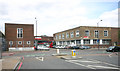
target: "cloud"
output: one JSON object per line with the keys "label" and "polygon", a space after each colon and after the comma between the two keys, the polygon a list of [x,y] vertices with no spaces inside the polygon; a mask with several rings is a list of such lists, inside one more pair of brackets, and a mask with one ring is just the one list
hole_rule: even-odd
{"label": "cloud", "polygon": [[[36,30],[35,17],[37,17],[38,25],[37,24],[38,30],[38,35],[48,35],[52,36],[53,34],[54,33],[62,31],[76,27],[81,26],[96,26],[98,21],[101,19],[104,20],[98,24],[101,26],[104,26],[103,24],[107,24],[105,26],[117,26],[117,9],[112,11],[108,11],[103,13],[97,18],[88,18],[89,16],[89,7],[84,7],[86,6],[81,5],[83,1],[84,0],[10,0],[12,1],[5,0],[1,0],[0,3],[0,15],[2,19],[0,19],[1,22],[0,25],[1,26],[0,29],[3,28],[4,28],[4,26],[3,24],[7,22],[8,23],[13,23],[30,24],[34,24],[35,28],[34,30],[34,34],[36,34],[35,32]],[[115,0],[106,0],[106,2],[112,2]],[[102,3],[103,0],[101,0]],[[95,0],[91,0],[93,1]],[[96,10],[95,8],[94,10]],[[4,31],[3,29],[2,31]]]}

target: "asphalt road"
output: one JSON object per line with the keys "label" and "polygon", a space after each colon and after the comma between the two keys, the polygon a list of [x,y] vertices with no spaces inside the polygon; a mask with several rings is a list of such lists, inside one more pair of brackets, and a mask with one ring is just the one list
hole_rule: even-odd
{"label": "asphalt road", "polygon": [[[22,56],[24,57],[23,64],[21,68],[22,69],[94,69],[92,70],[101,69],[117,69],[118,71],[118,55],[115,54],[109,55],[112,54],[107,52],[103,49],[99,50],[95,49],[83,50],[76,50],[76,56],[78,57],[82,57],[82,59],[74,59],[76,60],[72,59],[68,60],[61,59],[55,56],[53,56],[51,55],[56,53],[56,49],[52,49],[49,51],[38,51],[40,50],[36,51],[26,52],[21,53],[17,53],[13,56]],[[68,53],[66,54],[70,55],[72,54],[71,49],[60,49],[60,53]]]}
{"label": "asphalt road", "polygon": [[[12,56],[17,56],[24,57],[24,60],[22,61],[22,65],[20,69],[24,70],[25,69],[59,69],[57,70],[61,69],[65,69],[69,70],[68,69],[76,71],[74,70],[79,69],[81,69],[79,70],[83,69],[82,71],[86,70],[90,71],[90,70],[94,71],[92,70],[98,70],[103,69],[105,71],[118,71],[119,67],[118,69],[118,55],[117,55],[113,53],[106,52],[105,49],[101,49],[99,50],[95,49],[81,50],[80,49],[76,50],[76,56],[79,57],[83,57],[80,59],[72,59],[68,60],[60,59],[59,57],[53,56],[52,55],[52,54],[56,54],[56,49],[50,49],[50,51],[34,51],[14,52],[15,54]],[[72,50],[70,49],[60,49],[60,53],[65,53],[69,55],[67,56],[71,56],[72,54]],[[111,70],[106,70],[109,69]]]}

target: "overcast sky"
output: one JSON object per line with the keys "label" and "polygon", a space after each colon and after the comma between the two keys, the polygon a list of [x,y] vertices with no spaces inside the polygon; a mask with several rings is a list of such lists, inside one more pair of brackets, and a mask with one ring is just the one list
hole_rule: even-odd
{"label": "overcast sky", "polygon": [[[118,27],[118,2],[119,0],[82,0],[0,0],[0,29],[3,33],[4,31],[4,23],[11,23],[28,24],[34,24],[34,35],[36,35],[36,31],[35,16],[37,19],[38,23],[37,28],[38,26],[38,35],[44,35],[53,36],[54,33],[77,27],[80,26],[97,26],[98,21],[99,23],[99,26],[108,27]],[[101,20],[104,20],[100,22],[99,21]]]}

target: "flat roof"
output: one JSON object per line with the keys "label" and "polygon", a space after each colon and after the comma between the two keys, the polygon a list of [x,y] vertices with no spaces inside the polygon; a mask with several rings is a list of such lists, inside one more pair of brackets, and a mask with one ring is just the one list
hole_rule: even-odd
{"label": "flat roof", "polygon": [[35,25],[33,24],[27,24],[15,23],[4,23],[7,25]]}
{"label": "flat roof", "polygon": [[95,28],[120,28],[120,27],[103,27],[91,26],[79,26],[77,27],[65,30],[60,32],[54,33],[55,34],[67,31],[75,29],[82,27],[86,27]]}

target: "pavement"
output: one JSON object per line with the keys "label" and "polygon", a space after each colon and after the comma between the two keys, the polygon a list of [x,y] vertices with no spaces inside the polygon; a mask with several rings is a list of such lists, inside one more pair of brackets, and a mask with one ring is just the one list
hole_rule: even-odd
{"label": "pavement", "polygon": [[2,57],[2,59],[0,59],[0,71],[3,70],[10,70],[8,69],[12,70],[15,70],[20,63],[22,59],[22,57],[14,56],[16,57],[10,56],[14,54],[15,53],[4,53],[1,55],[5,56],[9,56],[7,57]]}

